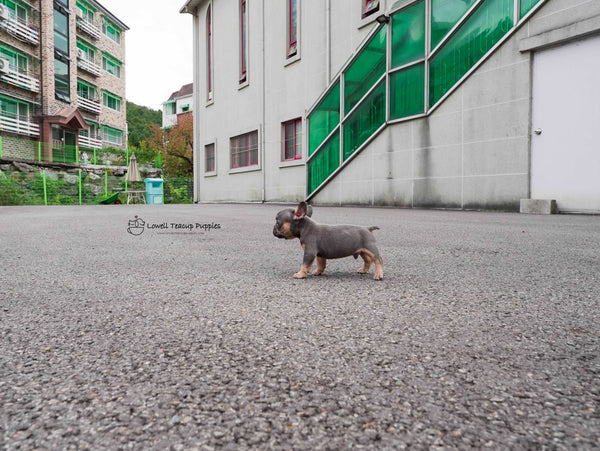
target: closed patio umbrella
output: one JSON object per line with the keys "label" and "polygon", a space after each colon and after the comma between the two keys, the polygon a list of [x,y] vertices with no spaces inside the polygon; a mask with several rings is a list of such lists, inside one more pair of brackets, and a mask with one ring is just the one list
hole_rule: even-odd
{"label": "closed patio umbrella", "polygon": [[133,184],[136,182],[142,182],[142,179],[139,170],[136,157],[133,152],[130,159],[126,177],[126,182],[132,182],[132,189],[128,189],[127,203],[144,203],[145,201],[143,191],[136,191]]}
{"label": "closed patio umbrella", "polygon": [[139,170],[136,157],[134,153],[132,153],[129,163],[126,179],[127,182],[142,182],[142,179]]}

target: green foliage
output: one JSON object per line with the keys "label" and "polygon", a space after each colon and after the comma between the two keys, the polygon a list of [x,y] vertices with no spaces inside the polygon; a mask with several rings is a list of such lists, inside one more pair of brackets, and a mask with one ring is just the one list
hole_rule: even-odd
{"label": "green foliage", "polygon": [[[81,184],[79,184],[79,173],[64,174],[46,171],[45,181],[42,171],[25,173],[0,171],[0,206],[17,205],[44,205],[44,185],[45,183],[47,205],[79,205],[81,195],[81,205],[96,205],[109,194],[120,191],[124,193],[126,184],[124,177],[117,177],[112,175],[112,171],[108,168],[106,179],[104,174],[99,176],[81,172]],[[193,178],[173,178],[164,180],[164,202],[168,204],[181,204],[193,202]],[[125,202],[126,197],[122,194],[121,201]],[[142,184],[135,189],[145,189]],[[131,182],[128,189],[132,189]]]}
{"label": "green foliage", "polygon": [[159,110],[153,110],[144,106],[138,105],[131,102],[127,101],[127,118],[129,133],[128,141],[130,148],[139,148],[145,140],[150,139],[152,135],[151,125],[154,124],[160,127],[162,124],[162,112]]}

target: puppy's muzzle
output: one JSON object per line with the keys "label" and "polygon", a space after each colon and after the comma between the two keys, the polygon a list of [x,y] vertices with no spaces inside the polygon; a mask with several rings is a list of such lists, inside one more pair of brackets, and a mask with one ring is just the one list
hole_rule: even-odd
{"label": "puppy's muzzle", "polygon": [[279,232],[276,226],[274,226],[273,231],[273,235],[276,237],[281,239],[285,239],[286,237]]}

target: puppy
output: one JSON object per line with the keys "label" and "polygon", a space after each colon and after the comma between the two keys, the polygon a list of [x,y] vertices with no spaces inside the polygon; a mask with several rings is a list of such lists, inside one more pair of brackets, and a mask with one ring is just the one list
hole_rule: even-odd
{"label": "puppy", "polygon": [[373,262],[375,266],[374,280],[381,280],[383,276],[383,264],[372,231],[380,229],[375,226],[369,228],[352,225],[329,225],[319,224],[312,220],[312,207],[301,201],[295,209],[285,209],[279,212],[276,217],[276,223],[273,229],[274,236],[278,238],[290,239],[299,238],[304,252],[303,262],[300,271],[294,274],[294,278],[301,279],[306,277],[315,259],[317,260],[317,269],[311,274],[320,276],[326,268],[326,260],[351,256],[355,258],[361,257],[365,263],[358,272],[363,274],[368,272]]}

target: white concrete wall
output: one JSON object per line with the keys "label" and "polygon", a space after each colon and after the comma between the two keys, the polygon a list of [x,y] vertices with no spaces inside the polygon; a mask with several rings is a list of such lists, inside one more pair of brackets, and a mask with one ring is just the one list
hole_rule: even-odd
{"label": "white concrete wall", "polygon": [[[316,100],[374,25],[374,18],[363,20],[361,14],[361,0],[330,0],[331,20],[328,30],[326,0],[301,0],[299,15],[299,46],[298,57],[287,60],[287,41],[286,2],[266,2],[255,0],[249,2],[249,46],[248,83],[243,88],[238,84],[239,62],[238,2],[213,1],[213,101],[206,101],[206,12],[208,1],[202,2],[198,9],[198,34],[200,41],[197,50],[197,73],[195,83],[199,105],[195,107],[196,127],[200,129],[197,148],[198,160],[198,201],[297,201],[305,197],[306,179],[304,160],[307,154],[306,111]],[[242,170],[230,170],[229,138],[254,130],[259,130],[259,167]],[[292,163],[282,161],[282,123],[296,118],[303,118],[303,159]],[[204,167],[204,146],[215,142],[216,154],[216,174],[206,174]],[[331,42],[331,51],[326,46],[326,42]],[[263,11],[267,20],[263,21]]]}
{"label": "white concrete wall", "polygon": [[[290,64],[286,59],[286,2],[249,1],[249,84],[239,88],[238,3],[213,0],[214,97],[212,102],[206,102],[205,14],[208,1],[202,2],[198,10],[195,84],[199,103],[195,109],[198,159],[197,197],[198,201],[296,201],[305,197],[307,140],[305,116],[307,111],[373,28],[374,24],[361,18],[359,0],[300,0],[299,58]],[[600,31],[600,2],[587,0],[547,0],[544,6],[471,75],[467,80],[428,117],[390,125],[313,198],[313,203],[382,205],[476,209],[519,210],[519,199],[529,197],[530,170],[531,50],[544,43],[553,43]],[[259,167],[240,172],[230,170],[229,138],[254,130],[259,130]],[[282,162],[281,122],[303,117],[303,160],[290,165]],[[204,171],[204,146],[210,142],[216,145],[216,174],[206,175]],[[326,11],[328,3],[331,9],[331,19],[328,26]]]}
{"label": "white concrete wall", "polygon": [[406,207],[419,207],[518,210],[520,199],[530,197],[531,82],[532,52],[522,51],[524,46],[549,45],[600,31],[600,3],[583,0],[549,0],[526,25],[521,28],[506,42],[439,107],[428,117],[389,126],[312,199],[314,203],[334,204],[390,205]]}

